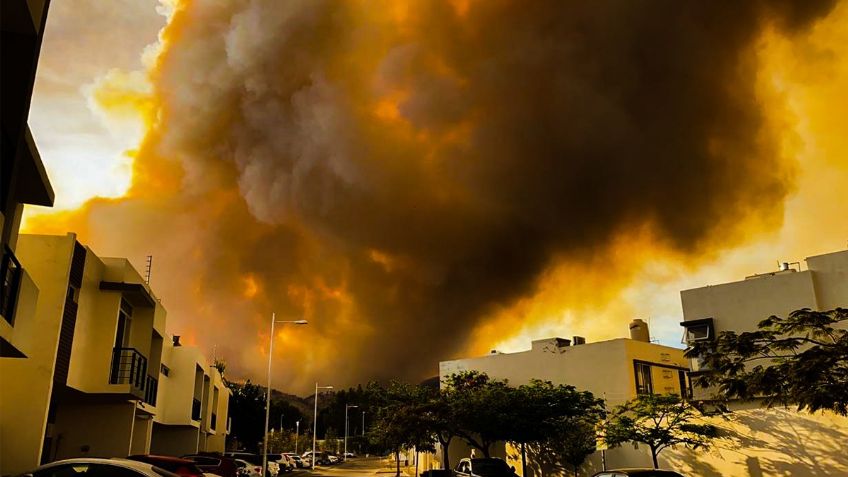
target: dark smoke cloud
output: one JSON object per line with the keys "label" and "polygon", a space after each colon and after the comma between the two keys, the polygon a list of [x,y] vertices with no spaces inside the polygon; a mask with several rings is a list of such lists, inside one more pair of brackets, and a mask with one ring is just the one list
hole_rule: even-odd
{"label": "dark smoke cloud", "polygon": [[[270,0],[232,3],[197,1],[177,10],[165,35],[165,50],[153,75],[159,118],[138,157],[133,198],[88,208],[91,241],[128,243],[116,230],[99,229],[91,223],[117,223],[134,234],[128,245],[140,251],[156,248],[171,322],[196,331],[196,339],[228,355],[232,372],[261,376],[257,350],[265,324],[265,310],[311,318],[310,330],[287,340],[289,369],[280,372],[287,383],[300,386],[317,376],[341,384],[390,376],[417,378],[435,373],[436,361],[462,352],[476,326],[492,312],[531,292],[542,273],[558,259],[600,253],[630,228],[649,226],[664,248],[696,256],[753,220],[780,220],[784,196],[792,189],[792,165],[782,159],[756,93],[756,41],[769,24],[794,35],[828,12],[832,1],[679,2],[474,1],[454,4],[433,1],[372,3]],[[245,276],[253,276],[259,292],[245,295]]]}

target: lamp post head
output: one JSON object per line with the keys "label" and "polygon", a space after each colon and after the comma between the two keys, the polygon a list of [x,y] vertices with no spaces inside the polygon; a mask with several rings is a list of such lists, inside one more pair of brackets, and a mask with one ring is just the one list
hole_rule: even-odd
{"label": "lamp post head", "polygon": [[306,320],[297,320],[292,322],[294,323],[292,324],[301,325],[307,325],[308,323],[308,321]]}

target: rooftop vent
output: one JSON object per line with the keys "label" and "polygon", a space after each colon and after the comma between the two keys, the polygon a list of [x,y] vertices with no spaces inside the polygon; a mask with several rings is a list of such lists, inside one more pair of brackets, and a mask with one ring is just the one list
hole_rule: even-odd
{"label": "rooftop vent", "polygon": [[586,343],[586,338],[581,336],[573,336],[573,345],[578,346],[576,345],[581,345]]}
{"label": "rooftop vent", "polygon": [[174,347],[178,347],[181,346],[180,340],[180,336],[178,335],[174,335],[173,338],[173,345]]}

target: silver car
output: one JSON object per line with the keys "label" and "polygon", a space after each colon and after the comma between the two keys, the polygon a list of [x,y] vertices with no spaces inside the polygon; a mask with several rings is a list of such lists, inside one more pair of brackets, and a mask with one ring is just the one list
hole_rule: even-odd
{"label": "silver car", "polygon": [[178,475],[147,463],[122,459],[88,458],[74,458],[50,463],[39,467],[33,471],[22,475],[29,477],[70,477],[74,476],[85,477],[179,477]]}

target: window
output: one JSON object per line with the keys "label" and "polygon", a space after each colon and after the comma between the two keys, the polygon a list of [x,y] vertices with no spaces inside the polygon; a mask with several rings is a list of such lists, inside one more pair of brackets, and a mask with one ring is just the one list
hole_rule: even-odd
{"label": "window", "polygon": [[169,376],[170,368],[164,364],[161,364],[160,367],[160,373],[167,377]]}
{"label": "window", "polygon": [[653,393],[651,370],[650,364],[638,362],[634,363],[636,386],[636,390],[637,394],[649,394]]}
{"label": "window", "polygon": [[679,324],[685,328],[685,343],[690,344],[700,341],[706,341],[714,338],[714,327],[713,318],[706,318],[704,319],[685,321]]}

